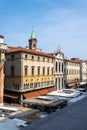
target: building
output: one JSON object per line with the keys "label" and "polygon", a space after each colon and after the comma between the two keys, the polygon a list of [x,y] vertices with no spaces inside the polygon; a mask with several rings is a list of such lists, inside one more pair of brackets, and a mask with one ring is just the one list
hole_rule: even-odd
{"label": "building", "polygon": [[81,72],[81,60],[80,60],[76,58],[72,58],[71,60],[67,59],[64,59],[64,80],[65,86],[67,86],[72,87],[80,84],[81,79],[80,74],[81,76],[80,70]]}
{"label": "building", "polygon": [[54,66],[55,66],[54,69],[55,67],[54,71],[55,81],[55,85],[57,89],[58,90],[63,88],[64,86],[64,55],[60,48],[58,48],[58,49],[54,56],[55,57]]}
{"label": "building", "polygon": [[0,105],[3,105],[3,101],[4,87],[4,67],[5,57],[5,53],[7,50],[7,45],[3,43],[4,37],[5,36],[0,35]]}
{"label": "building", "polygon": [[20,104],[22,100],[34,96],[44,95],[53,90],[55,90],[54,73],[54,61],[55,59],[53,55],[46,53],[42,52],[41,50],[37,48],[37,40],[35,36],[34,31],[32,31],[31,37],[29,40],[29,45],[27,48],[17,47],[9,47],[9,51],[6,54],[6,59],[7,59],[5,63],[5,92],[4,96],[5,100],[8,100],[9,98],[9,101],[14,103],[15,102],[20,102]]}
{"label": "building", "polygon": [[86,83],[87,81],[87,61],[82,60],[81,63],[81,70],[80,74],[82,74],[80,76],[81,82]]}
{"label": "building", "polygon": [[64,55],[60,48],[59,47],[55,53],[46,53],[37,48],[37,39],[35,36],[34,30],[33,32],[32,30],[31,36],[29,40],[29,44],[26,48],[20,47],[9,47],[9,49],[7,53],[6,53],[5,72],[5,88],[4,99],[10,102],[15,103],[21,103],[24,99],[42,95],[44,95],[52,91],[61,89],[65,87],[70,87],[77,86],[81,83],[79,82],[86,82],[87,80],[87,61],[83,61],[77,58],[68,59],[64,58]]}

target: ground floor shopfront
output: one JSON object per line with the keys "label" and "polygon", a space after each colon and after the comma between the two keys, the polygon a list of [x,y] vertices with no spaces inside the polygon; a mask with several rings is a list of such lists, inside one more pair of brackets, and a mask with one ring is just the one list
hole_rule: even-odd
{"label": "ground floor shopfront", "polygon": [[53,87],[46,88],[37,90],[30,91],[24,92],[17,92],[6,90],[5,89],[4,96],[4,101],[10,103],[14,103],[12,104],[16,103],[20,103],[21,105],[22,101],[23,100],[29,98],[40,96],[46,95],[46,94],[56,90],[56,87],[53,86]]}

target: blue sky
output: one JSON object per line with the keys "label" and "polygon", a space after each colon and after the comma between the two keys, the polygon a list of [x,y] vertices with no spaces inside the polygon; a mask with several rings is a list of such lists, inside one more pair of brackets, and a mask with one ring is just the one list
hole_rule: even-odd
{"label": "blue sky", "polygon": [[24,47],[28,45],[28,38],[29,40],[31,33],[33,25],[34,27],[35,33],[38,40],[37,47],[42,49],[43,51],[48,52],[54,52],[59,47],[61,47],[65,55],[65,57],[71,58],[72,57],[77,57],[81,59],[87,59],[87,0],[0,0],[0,34],[4,35],[5,37],[4,41],[9,45],[14,46],[20,46]]}

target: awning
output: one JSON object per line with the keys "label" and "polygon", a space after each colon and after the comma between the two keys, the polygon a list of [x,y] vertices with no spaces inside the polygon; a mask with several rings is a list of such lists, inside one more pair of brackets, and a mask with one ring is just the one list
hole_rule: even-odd
{"label": "awning", "polygon": [[19,97],[17,96],[6,94],[4,94],[4,97],[12,98],[13,99],[17,99]]}
{"label": "awning", "polygon": [[40,95],[47,95],[45,94],[49,93],[48,89],[41,89],[43,90],[39,90]]}
{"label": "awning", "polygon": [[35,92],[29,92],[22,95],[26,98],[30,98],[33,97],[40,96],[40,93],[37,91],[33,91]]}
{"label": "awning", "polygon": [[56,90],[56,87],[50,87],[52,88],[47,88],[43,89],[30,92],[23,94],[23,96],[27,99],[28,98],[40,96],[46,95],[48,93]]}
{"label": "awning", "polygon": [[52,88],[48,88],[49,93],[50,92],[58,90],[55,88],[57,87],[50,87]]}

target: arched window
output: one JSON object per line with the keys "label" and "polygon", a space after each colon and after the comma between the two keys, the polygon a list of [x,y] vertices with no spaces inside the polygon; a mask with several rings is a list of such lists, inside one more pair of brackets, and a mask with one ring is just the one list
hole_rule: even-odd
{"label": "arched window", "polygon": [[45,67],[43,67],[43,75],[45,75]]}
{"label": "arched window", "polygon": [[32,56],[31,59],[34,60],[34,56]]}
{"label": "arched window", "polygon": [[38,61],[40,61],[40,57],[38,57]]}
{"label": "arched window", "polygon": [[40,73],[40,66],[38,66],[37,69],[37,74],[39,77]]}
{"label": "arched window", "polygon": [[24,66],[24,75],[27,76],[28,74],[28,66],[26,66],[28,65]]}
{"label": "arched window", "polygon": [[34,66],[32,66],[31,69],[31,75],[34,75]]}
{"label": "arched window", "polygon": [[26,55],[25,53],[25,59],[29,58],[28,57],[27,53]]}

